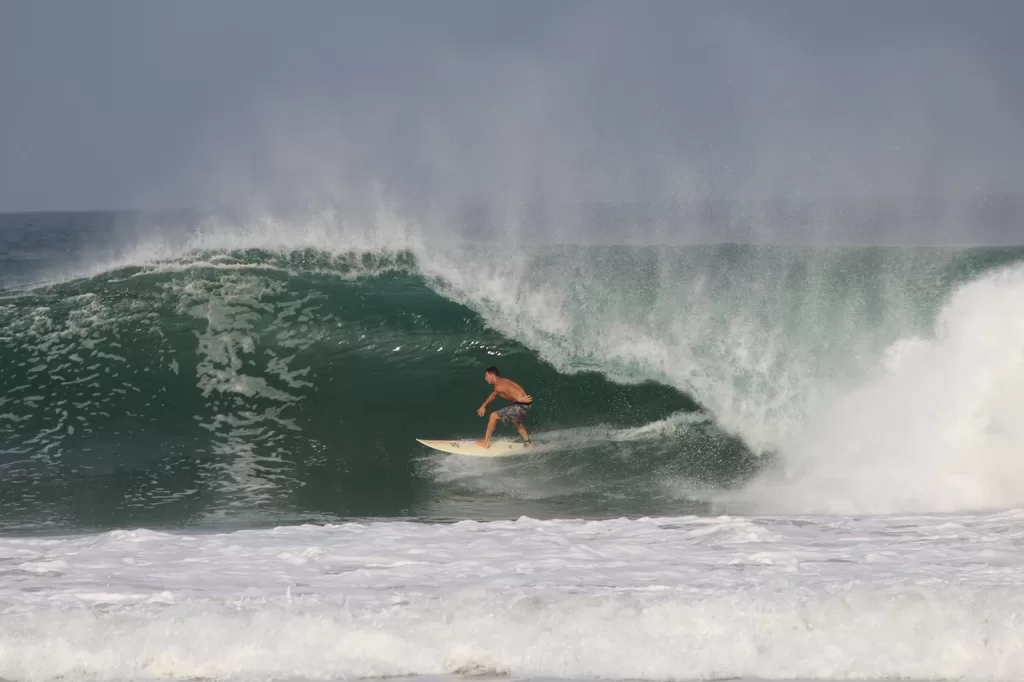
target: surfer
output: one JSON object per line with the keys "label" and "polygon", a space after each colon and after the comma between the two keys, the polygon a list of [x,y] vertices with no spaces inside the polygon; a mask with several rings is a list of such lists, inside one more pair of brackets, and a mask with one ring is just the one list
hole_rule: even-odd
{"label": "surfer", "polygon": [[501,377],[497,367],[489,367],[485,372],[484,378],[487,383],[494,386],[494,390],[477,411],[478,416],[483,417],[487,407],[498,396],[513,403],[501,409],[491,412],[484,439],[476,444],[484,448],[489,448],[490,443],[493,432],[499,419],[504,422],[513,424],[528,447],[532,445],[523,422],[531,410],[533,399],[520,385],[509,379]]}

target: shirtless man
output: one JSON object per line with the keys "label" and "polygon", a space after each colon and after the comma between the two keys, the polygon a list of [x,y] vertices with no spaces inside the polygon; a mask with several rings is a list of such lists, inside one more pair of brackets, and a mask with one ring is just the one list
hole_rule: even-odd
{"label": "shirtless man", "polygon": [[497,367],[490,367],[485,372],[485,381],[494,386],[494,390],[477,411],[478,416],[484,416],[487,407],[496,397],[500,397],[513,403],[501,409],[491,412],[484,440],[476,442],[483,448],[488,448],[498,420],[513,424],[523,439],[527,446],[532,446],[523,423],[532,406],[533,399],[520,385],[506,378],[501,378]]}

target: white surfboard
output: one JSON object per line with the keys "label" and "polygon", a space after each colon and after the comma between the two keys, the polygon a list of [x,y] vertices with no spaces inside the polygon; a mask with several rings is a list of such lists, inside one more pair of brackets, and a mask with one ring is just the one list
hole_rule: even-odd
{"label": "white surfboard", "polygon": [[527,454],[529,450],[524,442],[508,440],[492,440],[489,448],[484,448],[476,444],[476,440],[435,440],[417,439],[417,441],[429,447],[439,451],[452,454],[482,457],[500,457]]}

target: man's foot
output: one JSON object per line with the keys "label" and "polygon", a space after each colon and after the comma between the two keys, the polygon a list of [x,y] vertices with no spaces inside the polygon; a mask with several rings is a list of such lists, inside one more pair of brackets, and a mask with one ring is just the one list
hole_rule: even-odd
{"label": "man's foot", "polygon": [[482,440],[478,440],[475,444],[485,449],[489,449],[489,443],[486,442]]}
{"label": "man's foot", "polygon": [[534,445],[531,440],[525,440],[524,442],[524,446],[527,447],[533,447]]}

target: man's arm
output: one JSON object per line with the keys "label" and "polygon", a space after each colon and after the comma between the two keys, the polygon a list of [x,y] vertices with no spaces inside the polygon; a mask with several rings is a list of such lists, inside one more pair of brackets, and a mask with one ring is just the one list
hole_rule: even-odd
{"label": "man's arm", "polygon": [[497,391],[493,391],[488,397],[482,405],[477,412],[479,416],[483,416],[485,412],[487,407],[490,403],[494,401],[497,396]]}

